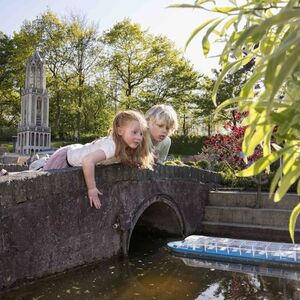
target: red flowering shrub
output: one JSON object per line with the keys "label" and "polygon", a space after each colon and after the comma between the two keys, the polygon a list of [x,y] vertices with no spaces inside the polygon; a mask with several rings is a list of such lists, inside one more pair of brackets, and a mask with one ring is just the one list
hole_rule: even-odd
{"label": "red flowering shrub", "polygon": [[[204,141],[204,146],[202,150],[202,154],[206,159],[212,163],[222,161],[227,161],[230,166],[234,169],[240,169],[246,167],[246,165],[243,159],[242,144],[243,139],[246,127],[241,125],[235,124],[231,121],[229,121],[223,125],[224,133],[217,133]],[[260,158],[262,154],[262,150],[261,147],[256,147],[254,154],[248,157],[248,165]],[[246,114],[235,113],[234,118],[236,123],[240,121]]]}

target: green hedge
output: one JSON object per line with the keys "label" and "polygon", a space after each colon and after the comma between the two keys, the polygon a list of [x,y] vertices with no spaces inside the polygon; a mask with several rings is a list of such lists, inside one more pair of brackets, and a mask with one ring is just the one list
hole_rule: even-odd
{"label": "green hedge", "polygon": [[171,138],[172,142],[170,150],[170,154],[185,155],[195,155],[201,152],[203,145],[204,140],[208,137],[205,136],[195,135],[182,136],[184,135],[172,135]]}
{"label": "green hedge", "polygon": [[0,141],[5,141],[10,142],[12,141],[12,137],[17,135],[17,128],[5,127],[0,127]]}
{"label": "green hedge", "polygon": [[59,148],[67,145],[76,144],[84,144],[89,143],[93,141],[99,137],[92,135],[84,135],[77,141],[73,139],[57,140],[52,140],[51,143],[52,148]]}

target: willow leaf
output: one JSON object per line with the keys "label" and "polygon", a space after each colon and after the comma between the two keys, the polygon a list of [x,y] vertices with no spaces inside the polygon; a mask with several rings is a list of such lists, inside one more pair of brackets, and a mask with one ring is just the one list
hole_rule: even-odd
{"label": "willow leaf", "polygon": [[[261,37],[265,31],[258,25],[254,25],[243,31],[243,32],[236,42],[236,49],[239,49],[244,42],[244,41],[250,37],[253,39],[253,37],[259,33],[260,33]],[[255,42],[254,40],[253,42]]]}
{"label": "willow leaf", "polygon": [[253,87],[254,89],[255,85],[260,78],[262,78],[263,74],[262,70],[261,72],[262,66],[260,66],[260,69],[256,68],[255,72],[253,74],[248,80],[242,89],[240,93],[240,96],[243,97],[247,97],[249,96],[252,91],[253,93]]}
{"label": "willow leaf", "polygon": [[240,103],[238,102],[242,101],[246,99],[242,97],[234,97],[236,98],[231,98],[226,100],[219,105],[216,109],[215,113],[217,114],[223,109],[227,106],[228,106],[235,103]]}
{"label": "willow leaf", "polygon": [[278,168],[273,178],[270,186],[269,197],[270,198],[272,198],[274,195],[273,194],[275,190],[278,183],[282,176],[282,166]]}
{"label": "willow leaf", "polygon": [[[253,151],[252,150],[253,136],[255,132],[256,128],[256,125],[260,117],[260,115],[256,113],[252,112],[254,113],[249,114],[246,120],[247,120],[249,125],[245,131],[242,145],[242,149],[246,156],[247,157],[252,154]],[[258,145],[256,144],[255,143],[254,148]]]}
{"label": "willow leaf", "polygon": [[296,156],[294,151],[289,151],[283,155],[283,173],[284,175],[289,173],[292,169],[294,165],[296,162]]}
{"label": "willow leaf", "polygon": [[235,17],[230,18],[224,25],[220,35],[224,35],[226,31],[236,20],[237,22],[238,16],[233,16]]}
{"label": "willow leaf", "polygon": [[255,126],[255,130],[253,134],[250,137],[249,135],[250,140],[246,148],[247,151],[245,152],[246,156],[248,156],[252,155],[255,150],[256,147],[264,140],[265,136],[269,133],[272,126],[268,125],[263,125],[265,126]]}
{"label": "willow leaf", "polygon": [[255,162],[249,167],[248,168],[238,172],[236,175],[241,177],[245,177],[252,176],[256,175],[260,173],[268,166],[272,163],[279,159],[281,155],[290,149],[290,147],[286,148],[284,148],[279,151],[273,152],[267,156],[265,157],[260,158],[259,160]]}
{"label": "willow leaf", "polygon": [[273,85],[275,75],[277,68],[281,61],[282,60],[277,60],[275,56],[274,58],[269,59],[269,61],[267,65],[267,68],[265,73],[265,77],[264,84],[266,88],[266,89],[271,90]]}
{"label": "willow leaf", "polygon": [[[269,126],[269,130],[266,134],[263,141],[263,155],[266,156],[270,154],[271,152],[271,140],[273,132],[275,126],[273,125],[271,126]],[[270,167],[269,165],[266,169],[266,170],[269,175],[270,171]]]}
{"label": "willow leaf", "polygon": [[292,184],[296,182],[296,181],[300,176],[300,166],[297,166],[297,168],[284,175],[280,181],[280,185],[278,189],[276,191],[274,197],[274,201],[277,202],[281,200],[281,199],[288,190]]}
{"label": "willow leaf", "polygon": [[215,105],[216,107],[217,105],[216,101],[216,97],[217,91],[219,86],[222,81],[222,80],[232,67],[233,68],[236,64],[240,63],[241,60],[239,60],[229,63],[225,66],[224,67],[218,77],[215,83],[212,93],[212,99]]}
{"label": "willow leaf", "polygon": [[274,97],[285,80],[298,65],[300,60],[299,52],[300,50],[300,43],[291,53],[288,58],[287,58],[283,61],[282,66],[277,75],[273,81],[272,86],[273,84],[273,88],[271,91],[270,98],[270,105]]}
{"label": "willow leaf", "polygon": [[281,146],[275,143],[272,143],[272,147],[277,151],[281,150],[283,148]]}
{"label": "willow leaf", "polygon": [[289,230],[290,236],[293,242],[294,243],[295,243],[294,236],[296,222],[300,212],[300,202],[293,210],[290,216],[289,223]]}
{"label": "willow leaf", "polygon": [[209,20],[200,25],[199,27],[194,30],[188,39],[184,47],[184,52],[194,37],[204,28],[212,22],[218,18],[213,18]]}
{"label": "willow leaf", "polygon": [[216,7],[211,9],[213,10],[211,11],[215,12],[226,13],[239,10],[239,8],[233,7]]}
{"label": "willow leaf", "polygon": [[202,40],[202,47],[204,56],[207,57],[207,55],[209,52],[210,48],[210,44],[208,39],[211,32],[225,19],[221,18],[223,19],[218,20],[215,22],[213,24],[207,31]]}
{"label": "willow leaf", "polygon": [[236,47],[238,48],[243,44],[245,40],[251,38],[252,42],[255,43],[259,41],[259,38],[263,36],[268,29],[272,26],[283,24],[287,23],[290,19],[295,18],[300,18],[300,11],[291,9],[292,10],[286,10],[272,17],[267,19],[259,25],[254,25],[244,31],[236,43]]}

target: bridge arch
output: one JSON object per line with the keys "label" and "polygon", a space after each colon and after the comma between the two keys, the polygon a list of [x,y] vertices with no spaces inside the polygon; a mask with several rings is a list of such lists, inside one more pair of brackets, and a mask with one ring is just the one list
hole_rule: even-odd
{"label": "bridge arch", "polygon": [[185,235],[186,229],[183,216],[179,208],[173,200],[168,195],[162,194],[157,195],[153,196],[149,199],[145,199],[137,208],[134,214],[132,221],[132,225],[129,232],[127,242],[126,249],[128,254],[132,234],[139,222],[143,222],[145,226],[146,224],[156,229],[167,232],[173,234],[177,234],[183,236]]}

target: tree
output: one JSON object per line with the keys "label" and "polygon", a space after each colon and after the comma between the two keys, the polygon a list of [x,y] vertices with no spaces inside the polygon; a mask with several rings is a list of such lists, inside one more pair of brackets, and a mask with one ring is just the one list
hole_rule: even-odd
{"label": "tree", "polygon": [[73,82],[75,85],[76,107],[77,110],[76,115],[76,124],[75,128],[76,132],[76,138],[80,138],[82,111],[86,100],[87,102],[86,96],[88,88],[88,83],[93,80],[96,70],[102,49],[98,39],[97,27],[93,25],[88,25],[87,19],[81,16],[71,15],[71,17],[67,27],[67,33],[70,50],[70,58],[69,65],[70,71],[73,77]]}
{"label": "tree", "polygon": [[157,39],[143,31],[138,24],[132,24],[130,20],[126,19],[125,20],[114,25],[112,29],[104,33],[102,40],[107,47],[107,59],[108,65],[115,75],[121,84],[125,94],[124,105],[127,109],[137,105],[136,101],[134,101],[133,92],[148,78],[153,77],[157,70],[165,59],[166,53],[169,49],[165,43],[162,43],[161,39]]}
{"label": "tree", "polygon": [[14,81],[13,70],[10,63],[13,55],[13,42],[11,38],[4,34],[5,33],[0,32],[0,88],[0,127],[17,127],[19,119],[19,97],[18,93],[14,88]]}
{"label": "tree", "polygon": [[[212,79],[207,76],[203,76],[201,80],[201,85],[199,89],[199,95],[194,103],[197,105],[197,109],[194,114],[198,117],[200,117],[207,126],[208,137],[212,134],[212,129],[214,126],[226,121],[231,120],[235,126],[236,122],[235,117],[235,111],[234,107],[231,111],[222,111],[222,114],[215,115],[215,104],[211,101],[213,88],[220,73],[216,70],[213,70],[214,78]],[[236,97],[240,92],[243,85],[249,76],[251,69],[243,69],[231,74],[227,74],[223,79],[218,89],[216,96],[216,101],[217,105],[221,104],[225,101],[230,98]]]}
{"label": "tree", "polygon": [[194,104],[197,96],[196,92],[199,87],[200,74],[194,70],[189,61],[185,60],[178,51],[173,51],[173,54],[166,58],[165,63],[154,78],[147,79],[146,84],[141,93],[141,102],[144,108],[147,109],[156,104],[163,103],[168,103],[172,104],[177,112],[179,120],[179,129],[183,135],[188,135],[189,131],[192,126],[193,113],[195,106]]}
{"label": "tree", "polygon": [[[92,128],[91,124],[96,124],[100,118],[104,122],[100,126],[91,131],[98,135],[100,127],[101,134],[106,134],[109,120],[106,113],[107,107],[107,102],[104,96],[100,100],[99,95],[99,86],[97,86],[97,74],[100,68],[101,54],[101,44],[98,39],[99,38],[96,27],[92,24],[90,26],[84,17],[71,15],[60,19],[52,12],[48,10],[31,22],[25,21],[19,32],[14,33],[12,40],[13,46],[13,52],[9,67],[13,70],[12,74],[14,78],[13,84],[13,88],[18,91],[24,85],[25,63],[35,50],[38,49],[42,56],[46,65],[47,87],[50,100],[50,122],[53,136],[62,139],[73,137],[79,138],[82,131],[85,134],[92,134],[84,131]],[[99,114],[103,114],[106,118],[101,118],[103,116],[96,116],[96,120],[91,118],[89,114],[84,110],[100,106],[95,102],[99,101],[101,109],[95,109]]]}
{"label": "tree", "polygon": [[[248,111],[249,113],[243,124],[248,126],[245,135],[242,148],[246,157],[252,154],[257,145],[263,144],[263,157],[247,169],[240,172],[240,176],[252,176],[260,173],[264,170],[268,172],[271,164],[278,160],[282,162],[278,168],[271,185],[270,196],[274,192],[274,201],[280,201],[291,185],[298,181],[297,192],[300,196],[300,93],[300,45],[299,41],[300,27],[300,4],[298,0],[275,0],[271,1],[261,0],[247,0],[241,5],[232,0],[227,7],[218,7],[209,1],[195,1],[194,5],[182,4],[174,7],[189,7],[214,11],[219,16],[206,22],[196,29],[187,43],[199,32],[210,25],[202,39],[203,51],[206,56],[210,52],[210,36],[215,35],[225,43],[220,58],[220,63],[222,70],[214,87],[212,98],[216,103],[216,92],[222,80],[227,73],[232,73],[251,62],[255,61],[254,71],[243,87],[238,97],[231,98],[219,106],[219,110],[230,104],[236,104],[242,112]],[[295,224],[300,211],[300,202],[292,212],[289,224],[290,235],[293,241]],[[255,87],[261,80],[262,86],[261,91],[256,91]],[[271,142],[271,138],[274,134],[277,144]]]}
{"label": "tree", "polygon": [[166,37],[151,35],[137,24],[132,23],[129,19],[125,20],[116,24],[109,30],[103,34],[102,40],[106,50],[105,54],[107,63],[107,73],[110,80],[107,85],[110,86],[110,96],[116,105],[120,105],[126,108],[133,108],[145,111],[155,104],[160,103],[170,103],[177,109],[182,120],[182,130],[186,135],[188,131],[186,120],[187,113],[194,99],[194,92],[198,86],[199,74],[193,68],[189,62],[182,57],[182,55]]}

